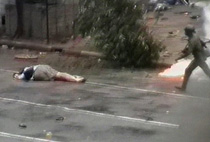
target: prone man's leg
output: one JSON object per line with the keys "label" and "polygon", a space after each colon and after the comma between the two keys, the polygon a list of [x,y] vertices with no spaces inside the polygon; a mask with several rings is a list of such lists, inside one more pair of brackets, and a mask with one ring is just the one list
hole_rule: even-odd
{"label": "prone man's leg", "polygon": [[84,78],[80,76],[71,75],[67,73],[63,72],[58,72],[55,77],[55,80],[63,81],[74,82],[85,82],[85,78]]}

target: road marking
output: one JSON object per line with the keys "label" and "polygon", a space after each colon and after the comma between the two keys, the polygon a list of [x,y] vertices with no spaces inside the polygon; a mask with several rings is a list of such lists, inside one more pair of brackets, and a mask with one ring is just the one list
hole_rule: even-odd
{"label": "road marking", "polygon": [[71,112],[89,115],[95,116],[99,117],[112,119],[125,121],[137,123],[152,125],[157,126],[173,128],[179,128],[179,125],[177,124],[168,123],[156,121],[150,121],[143,119],[135,118],[124,116],[119,116],[110,114],[102,113],[95,112],[89,111],[78,109],[74,109],[66,107],[51,105],[49,105],[37,103],[21,100],[12,99],[8,98],[4,98],[0,97],[1,102],[2,101],[9,102],[14,102],[22,104],[33,105],[38,107],[47,108],[55,108],[60,109],[66,112]]}
{"label": "road marking", "polygon": [[27,140],[31,141],[46,142],[58,142],[60,141],[56,141],[44,139],[37,138],[24,136],[15,134],[8,133],[2,132],[0,132],[0,137],[4,137],[11,138],[18,140]]}
{"label": "road marking", "polygon": [[195,99],[210,100],[210,98],[199,97],[195,96],[180,94],[175,93],[161,92],[162,91],[149,90],[138,88],[128,87],[116,85],[112,85],[103,83],[91,82],[87,82],[85,83],[89,85],[102,86],[114,88],[123,89],[138,91],[152,93],[154,93],[158,95],[159,94],[165,95],[169,95],[179,97],[183,97]]}
{"label": "road marking", "polygon": [[11,70],[1,69],[0,70],[0,71],[4,72],[17,73],[18,71]]}

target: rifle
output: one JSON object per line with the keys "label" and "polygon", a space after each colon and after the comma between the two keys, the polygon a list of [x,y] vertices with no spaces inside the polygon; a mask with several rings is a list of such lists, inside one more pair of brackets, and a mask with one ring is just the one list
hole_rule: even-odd
{"label": "rifle", "polygon": [[209,43],[210,43],[210,40],[205,41],[199,40],[201,41],[201,45],[206,48],[207,48],[206,44]]}
{"label": "rifle", "polygon": [[[206,41],[200,40],[202,47],[203,47],[207,48],[206,44],[209,43],[210,43],[210,39]],[[185,47],[181,52],[182,53],[186,54],[184,53],[188,52],[188,44],[190,43],[187,43]]]}
{"label": "rifle", "polygon": [[[185,57],[189,55],[189,47],[188,49],[189,43],[187,43],[185,47],[180,53],[182,53],[182,55],[177,58],[176,60],[175,58],[176,61]],[[205,42],[201,40],[200,40],[202,47],[203,47],[207,48],[206,43],[210,43],[210,40],[205,41]]]}

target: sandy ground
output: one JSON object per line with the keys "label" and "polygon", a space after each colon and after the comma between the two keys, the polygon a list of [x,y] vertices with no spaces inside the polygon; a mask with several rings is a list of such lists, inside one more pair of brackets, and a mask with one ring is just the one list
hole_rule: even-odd
{"label": "sandy ground", "polygon": [[165,51],[161,53],[161,57],[159,61],[161,63],[169,64],[169,65],[174,63],[176,61],[174,61],[179,55],[180,51],[184,48],[187,43],[187,40],[184,40],[184,29],[186,25],[190,24],[195,25],[195,26],[200,33],[198,34],[202,34],[201,27],[202,29],[202,18],[194,19],[191,18],[191,16],[201,15],[202,10],[197,8],[191,8],[186,6],[182,6],[178,5],[180,6],[175,6],[171,9],[163,12],[163,16],[162,16],[157,24],[154,24],[155,19],[154,18],[154,13],[149,13],[148,16],[148,20],[147,22],[150,29],[155,38],[161,41],[166,46],[166,50]]}

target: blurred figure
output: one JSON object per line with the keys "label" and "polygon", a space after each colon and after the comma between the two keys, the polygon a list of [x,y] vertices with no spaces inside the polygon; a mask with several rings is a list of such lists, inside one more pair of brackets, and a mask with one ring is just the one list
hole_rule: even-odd
{"label": "blurred figure", "polygon": [[157,7],[154,9],[154,13],[155,23],[153,24],[157,24],[159,20],[161,15],[161,11],[159,7]]}
{"label": "blurred figure", "polygon": [[206,52],[205,54],[204,46],[206,49],[206,44],[196,35],[194,26],[190,25],[189,25],[183,30],[185,30],[185,34],[188,38],[188,46],[181,52],[183,53],[180,57],[176,59],[176,61],[183,58],[188,56],[191,52],[194,58],[186,69],[185,72],[183,83],[181,87],[177,87],[175,88],[179,89],[183,91],[186,90],[187,84],[190,76],[194,69],[199,66],[199,67],[203,68],[202,69],[209,78],[210,78],[210,70],[208,66],[205,61],[207,57]]}
{"label": "blurred figure", "polygon": [[26,67],[19,72],[13,74],[13,78],[20,80],[29,81],[31,80],[36,81],[63,81],[72,82],[76,82],[80,83],[81,82],[85,82],[86,80],[86,79],[80,76],[71,75],[67,73],[63,72],[60,72],[54,69],[48,65],[36,65],[34,66]]}

